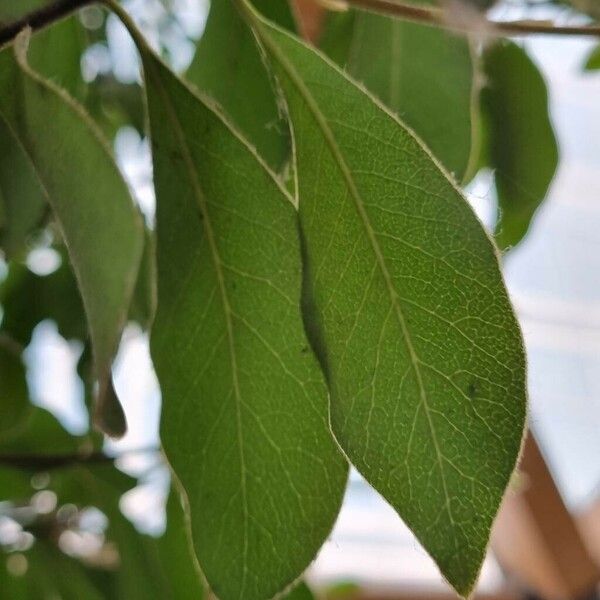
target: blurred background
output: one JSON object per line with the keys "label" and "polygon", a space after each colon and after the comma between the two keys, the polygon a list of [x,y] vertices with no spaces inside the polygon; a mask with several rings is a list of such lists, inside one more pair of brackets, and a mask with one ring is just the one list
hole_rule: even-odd
{"label": "blurred background", "polygon": [[[547,84],[550,117],[559,149],[559,160],[555,175],[525,237],[503,256],[504,275],[524,333],[529,361],[530,426],[538,445],[530,438],[522,473],[515,481],[494,532],[494,538],[477,590],[482,597],[592,598],[599,580],[600,548],[600,206],[600,72],[584,68],[596,44],[592,38],[533,36],[514,40],[523,47]],[[44,514],[64,523],[56,539],[61,552],[89,567],[112,563],[106,535],[107,521],[116,512],[148,540],[160,540],[165,530],[170,480],[159,453],[160,392],[150,359],[144,318],[134,314],[126,330],[114,368],[115,383],[127,415],[130,430],[121,441],[100,441],[89,431],[85,370],[89,364],[89,348],[71,319],[78,308],[64,277],[64,256],[49,227],[31,236],[18,266],[0,259],[0,303],[5,316],[0,327],[5,346],[10,345],[15,330],[22,331],[27,384],[33,405],[48,410],[69,437],[102,449],[126,476],[111,484],[117,490],[117,508],[101,509],[80,493],[85,483],[77,482],[76,502],[65,501],[50,481],[63,478],[61,464],[36,472],[0,469],[0,549],[5,550],[0,579],[0,598],[17,598],[14,581],[36,568],[29,551],[44,531]],[[353,471],[338,523],[307,575],[307,582],[331,595],[358,594],[395,597],[453,597],[434,564],[390,507]],[[81,51],[71,92],[81,98],[111,140],[117,160],[151,229],[155,217],[150,150],[143,133],[143,113],[137,52],[119,20],[92,6],[57,27],[76,29]],[[150,41],[178,73],[184,73],[192,62],[211,6],[204,0],[129,0],[123,3]],[[555,2],[512,2],[497,3],[488,16],[500,20],[530,18],[585,23],[587,18]],[[467,198],[487,228],[493,233],[498,216],[494,169],[484,166],[466,187]],[[121,597],[195,597],[131,589]],[[23,306],[23,288],[30,298],[61,304],[64,308]],[[15,444],[0,444],[0,454],[26,450],[28,441],[22,439]],[[22,487],[29,488],[28,502],[17,503],[13,497]],[[60,44],[52,29],[39,35],[49,35],[48,48]],[[59,434],[55,452],[71,446]],[[131,552],[139,555],[139,542],[130,536]],[[57,586],[52,598],[71,597]],[[59,488],[70,491],[71,482]],[[93,597],[82,591],[79,598]]]}

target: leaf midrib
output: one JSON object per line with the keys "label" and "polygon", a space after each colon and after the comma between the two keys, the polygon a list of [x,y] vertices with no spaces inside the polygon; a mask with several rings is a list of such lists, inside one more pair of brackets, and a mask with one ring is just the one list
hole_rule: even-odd
{"label": "leaf midrib", "polygon": [[[266,32],[261,37],[268,47],[271,53],[287,73],[291,81],[305,101],[319,127],[342,174],[366,232],[380,270],[383,276],[402,331],[404,340],[409,354],[419,389],[421,401],[425,410],[438,464],[443,487],[447,512],[451,523],[454,524],[454,519],[451,511],[449,494],[442,462],[443,456],[440,449],[431,414],[428,399],[419,365],[420,361],[415,351],[402,309],[399,296],[394,287],[390,273],[372,227],[362,199],[354,181],[352,175],[325,117],[301,77],[283,54],[275,42],[271,41],[270,35]],[[261,22],[257,30],[264,32],[264,26]]]}
{"label": "leaf midrib", "polygon": [[158,88],[181,150],[194,194],[203,218],[201,220],[207,239],[216,276],[225,318],[236,411],[236,424],[239,446],[239,458],[240,462],[242,506],[244,519],[243,536],[243,567],[242,582],[240,590],[240,599],[244,594],[247,580],[248,532],[248,524],[249,516],[246,483],[246,466],[244,452],[244,441],[241,411],[242,400],[239,384],[237,360],[233,330],[232,311],[226,289],[222,263],[216,242],[209,212],[208,204],[203,193],[182,126],[169,95],[164,86],[161,77],[152,64],[151,71]]}

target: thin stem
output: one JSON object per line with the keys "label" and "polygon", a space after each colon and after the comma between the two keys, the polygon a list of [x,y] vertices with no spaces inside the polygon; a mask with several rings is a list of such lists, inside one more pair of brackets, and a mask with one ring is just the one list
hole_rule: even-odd
{"label": "thin stem", "polygon": [[[444,12],[438,8],[405,4],[391,0],[346,0],[350,5],[406,20],[461,32],[467,32],[484,28],[486,33],[502,36],[539,34],[554,35],[574,35],[600,37],[600,25],[580,26],[561,26],[545,21],[526,20],[501,22],[482,19],[477,25],[466,23],[455,23],[448,21]],[[76,10],[97,2],[97,0],[58,0],[54,3],[43,7],[26,15],[20,19],[11,23],[0,23],[0,46],[10,42],[27,26],[36,31],[64,18]],[[118,7],[117,3],[105,1],[103,3],[109,6],[114,12]]]}
{"label": "thin stem", "polygon": [[34,454],[30,453],[14,454],[0,454],[0,465],[20,469],[41,471],[77,465],[111,463],[120,458],[135,454],[159,452],[159,448],[144,448],[136,450],[126,451],[118,455],[112,456],[106,454],[100,451],[85,453],[63,454]]}
{"label": "thin stem", "polygon": [[28,27],[35,31],[62,19],[78,9],[91,4],[96,0],[59,0],[54,3],[46,5],[39,9],[31,12],[16,21],[9,23],[0,23],[0,46],[12,41],[22,30]]}
{"label": "thin stem", "polygon": [[483,18],[475,24],[467,22],[461,23],[450,20],[444,10],[434,7],[410,5],[392,0],[346,0],[349,5],[360,8],[410,21],[461,32],[477,31],[481,29],[486,33],[502,36],[539,34],[554,35],[574,35],[600,37],[600,25],[578,26],[562,26],[546,21],[525,20],[511,21],[493,21]]}

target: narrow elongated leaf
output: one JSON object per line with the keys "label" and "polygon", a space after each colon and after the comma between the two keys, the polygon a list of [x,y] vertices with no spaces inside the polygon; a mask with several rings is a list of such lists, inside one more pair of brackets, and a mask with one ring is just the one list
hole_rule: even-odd
{"label": "narrow elongated leaf", "polygon": [[[280,115],[271,83],[252,33],[241,17],[233,0],[216,0],[212,4],[204,33],[199,43],[196,55],[186,75],[188,81],[215,99],[249,141],[256,146],[258,152],[274,169],[280,169],[289,154],[289,142],[287,128]],[[271,19],[294,31],[294,22],[287,0],[260,0],[255,4]]]}
{"label": "narrow elongated leaf", "polygon": [[[5,213],[4,223],[0,223],[0,246],[9,258],[23,250],[27,237],[40,222],[45,213],[46,203],[43,190],[24,149],[6,129],[6,125],[0,121],[0,195],[5,206]],[[32,41],[29,56],[30,63],[34,69],[69,91],[73,95],[82,95],[85,87],[81,74],[80,60],[83,49],[83,30],[75,16],[62,21],[35,35]]]}
{"label": "narrow elongated leaf", "polygon": [[471,153],[472,129],[473,66],[468,40],[442,30],[364,11],[351,10],[345,13],[330,13],[321,44],[324,51],[358,81],[362,83],[419,135],[445,167],[460,181],[466,173]]}
{"label": "narrow elongated leaf", "polygon": [[501,250],[516,245],[526,234],[535,212],[546,196],[558,164],[558,149],[548,111],[548,97],[545,83],[539,71],[523,49],[511,42],[502,41],[488,48],[484,55],[484,70],[486,78],[486,86],[482,91],[482,106],[489,147],[487,151],[490,167],[494,169],[499,208],[499,216],[496,228],[496,239]]}
{"label": "narrow elongated leaf", "polygon": [[103,431],[115,436],[123,434],[126,427],[123,413],[111,383],[110,368],[128,310],[142,250],[143,234],[141,220],[115,164],[99,134],[78,106],[63,93],[31,70],[25,59],[27,35],[17,38],[15,50],[16,60],[9,48],[0,54],[0,84],[4,91],[0,100],[0,116],[5,127],[26,152],[61,229],[82,295],[92,339],[98,385],[96,423]]}
{"label": "narrow elongated leaf", "polygon": [[312,287],[316,324],[322,336],[322,358],[328,372],[331,391],[331,423],[338,441],[355,466],[401,515],[434,559],[449,582],[463,595],[470,593],[483,560],[491,526],[518,455],[525,416],[525,370],[521,338],[501,277],[494,247],[461,194],[410,131],[324,57],[251,12],[286,98],[294,136],[301,222],[306,238],[308,275]]}
{"label": "narrow elongated leaf", "polygon": [[161,435],[166,454],[187,497],[194,547],[201,566],[215,594],[223,600],[270,598],[297,578],[313,558],[329,532],[340,507],[348,466],[336,447],[328,425],[327,394],[323,378],[304,333],[300,310],[301,264],[297,216],[290,199],[246,143],[211,108],[184,85],[138,40],[145,68],[157,201],[158,308],[151,339],[151,350],[163,394]]}

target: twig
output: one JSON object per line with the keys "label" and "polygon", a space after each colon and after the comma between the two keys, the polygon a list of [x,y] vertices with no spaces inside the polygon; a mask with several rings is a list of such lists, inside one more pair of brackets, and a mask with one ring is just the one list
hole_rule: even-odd
{"label": "twig", "polygon": [[58,0],[57,2],[43,6],[42,8],[38,9],[11,23],[0,23],[0,47],[14,39],[24,28],[29,27],[35,31],[62,19],[78,9],[91,4],[96,0]]}
{"label": "twig", "polygon": [[[444,11],[439,8],[406,4],[392,0],[346,0],[349,5],[415,22],[457,31],[468,32],[473,29],[473,24],[452,22],[447,19]],[[97,0],[57,0],[56,2],[32,12],[12,23],[0,23],[0,46],[12,41],[25,27],[30,27],[35,31],[62,19],[78,9],[93,4]],[[486,32],[501,36],[538,34],[555,35],[572,35],[600,37],[600,25],[580,26],[563,26],[544,21],[526,20],[501,22],[482,19],[481,23],[487,30]]]}
{"label": "twig", "polygon": [[[462,23],[449,20],[444,10],[435,7],[411,5],[391,0],[346,0],[349,5],[360,8],[414,22],[467,33],[473,29],[473,24],[468,22]],[[500,36],[541,34],[552,35],[574,35],[600,37],[600,25],[578,26],[562,26],[546,21],[527,20],[509,21],[497,21],[487,20],[482,17],[480,24],[484,27],[486,33],[496,34]]]}
{"label": "twig", "polygon": [[63,454],[35,454],[31,453],[13,454],[0,454],[0,465],[21,469],[30,470],[38,470],[40,471],[85,464],[95,464],[110,463],[125,456],[142,453],[159,452],[158,448],[153,447],[127,451],[113,457],[100,451],[85,453]]}

